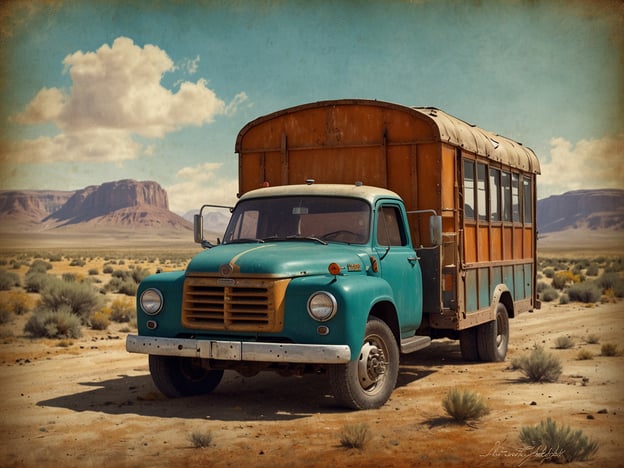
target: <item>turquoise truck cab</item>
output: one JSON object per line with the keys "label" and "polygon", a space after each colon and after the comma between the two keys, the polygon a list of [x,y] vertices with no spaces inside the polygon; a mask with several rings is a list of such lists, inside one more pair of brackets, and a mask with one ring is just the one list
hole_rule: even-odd
{"label": "turquoise truck cab", "polygon": [[[400,352],[411,352],[429,345],[430,337],[415,335],[422,321],[422,278],[418,258],[411,242],[405,207],[400,197],[389,190],[357,184],[351,185],[316,184],[310,181],[306,184],[263,188],[248,192],[239,199],[221,243],[203,251],[193,258],[185,271],[162,273],[150,276],[141,283],[137,295],[138,334],[127,337],[127,351],[149,354],[150,371],[157,388],[169,397],[208,393],[217,386],[225,370],[235,370],[247,376],[266,369],[282,373],[327,372],[338,403],[356,409],[379,407],[386,402],[395,386],[398,373]],[[195,231],[201,236],[200,216]]]}

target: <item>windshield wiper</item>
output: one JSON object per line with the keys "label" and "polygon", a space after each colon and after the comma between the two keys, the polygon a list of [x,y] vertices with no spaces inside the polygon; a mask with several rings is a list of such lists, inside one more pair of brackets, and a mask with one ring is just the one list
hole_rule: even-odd
{"label": "windshield wiper", "polygon": [[263,239],[263,241],[270,241],[274,242],[285,241],[299,240],[317,242],[323,245],[327,245],[328,243],[316,237],[310,236],[306,236],[292,235],[290,236],[282,237],[274,236],[268,237]]}
{"label": "windshield wiper", "polygon": [[266,240],[255,238],[239,238],[237,239],[231,240],[227,242],[227,244],[246,243],[253,242],[260,243],[264,243],[265,241]]}

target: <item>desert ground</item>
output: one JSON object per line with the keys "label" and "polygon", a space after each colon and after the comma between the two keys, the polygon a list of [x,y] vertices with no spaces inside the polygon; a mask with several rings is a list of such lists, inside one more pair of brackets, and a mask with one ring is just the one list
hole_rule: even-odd
{"label": "desert ground", "polygon": [[[303,467],[504,466],[538,466],[546,455],[523,447],[518,435],[523,426],[534,426],[549,417],[558,423],[580,430],[600,445],[590,461],[574,462],[571,466],[624,466],[624,355],[601,356],[601,344],[612,343],[624,350],[624,303],[621,298],[593,304],[548,302],[535,312],[523,314],[510,321],[511,335],[507,361],[499,363],[468,363],[462,360],[457,341],[437,340],[430,348],[402,357],[398,384],[389,402],[380,409],[355,412],[339,408],[334,402],[324,375],[284,378],[270,372],[249,378],[229,373],[211,395],[173,400],[164,398],[151,382],[146,356],[126,353],[125,335],[136,332],[127,324],[111,323],[107,330],[83,329],[83,337],[67,340],[30,338],[22,332],[27,315],[16,316],[0,328],[0,465],[4,467],[85,467],[200,466],[229,467],[242,466]],[[562,361],[563,373],[556,383],[530,383],[509,364],[515,358],[529,353],[537,343]],[[442,400],[452,388],[470,389],[484,396],[491,413],[468,424],[457,424],[443,411]],[[362,448],[346,448],[339,443],[346,425],[365,424],[370,436]],[[68,261],[54,262],[52,273],[103,268],[104,258],[95,252],[82,267],[70,267]],[[196,448],[191,439],[193,434],[207,435],[211,439],[205,448]],[[575,341],[571,349],[556,349],[555,340],[564,335]],[[142,264],[153,270],[158,264],[146,254]],[[180,266],[172,259],[162,265],[166,270]],[[592,359],[578,359],[580,350],[590,351]],[[587,343],[589,335],[600,338],[598,343]]]}

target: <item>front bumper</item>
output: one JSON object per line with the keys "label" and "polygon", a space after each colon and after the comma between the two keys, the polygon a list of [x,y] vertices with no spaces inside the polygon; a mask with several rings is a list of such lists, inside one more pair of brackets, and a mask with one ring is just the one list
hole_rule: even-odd
{"label": "front bumper", "polygon": [[126,341],[126,351],[133,353],[142,353],[147,354],[221,360],[292,363],[325,364],[339,364],[349,362],[351,355],[349,345],[322,345],[232,341],[225,341],[151,337],[128,335]]}

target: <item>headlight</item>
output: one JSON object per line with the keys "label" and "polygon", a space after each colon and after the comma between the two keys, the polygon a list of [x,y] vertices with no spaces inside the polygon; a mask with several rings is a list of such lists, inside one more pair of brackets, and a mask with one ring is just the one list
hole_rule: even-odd
{"label": "headlight", "polygon": [[311,295],[307,303],[307,309],[310,316],[315,320],[321,322],[325,322],[334,317],[337,311],[337,302],[335,298],[332,294],[321,291]]}
{"label": "headlight", "polygon": [[141,294],[140,299],[140,304],[142,309],[146,314],[150,315],[154,315],[158,314],[161,310],[163,305],[163,297],[161,292],[156,289],[147,289]]}

